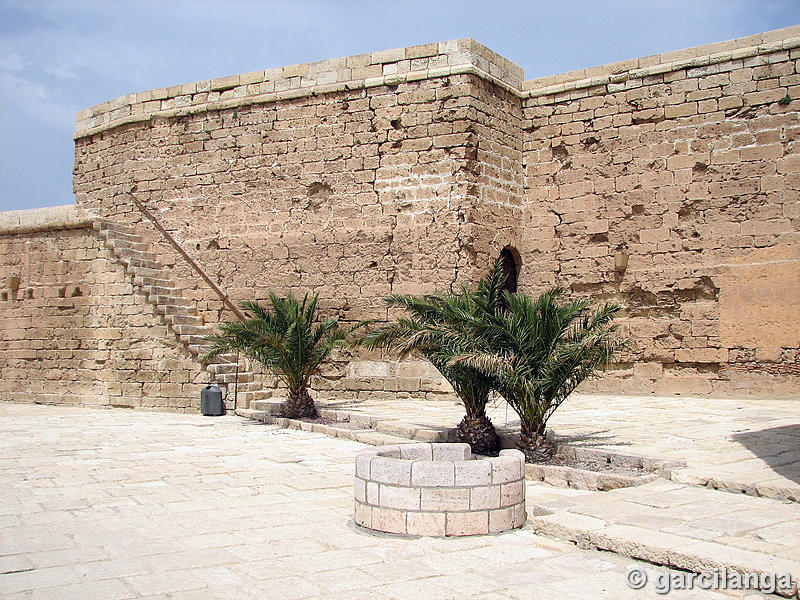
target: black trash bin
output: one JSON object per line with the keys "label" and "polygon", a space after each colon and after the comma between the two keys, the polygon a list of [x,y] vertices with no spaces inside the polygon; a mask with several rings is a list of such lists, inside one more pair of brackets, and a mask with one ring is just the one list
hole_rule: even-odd
{"label": "black trash bin", "polygon": [[206,385],[201,392],[201,414],[205,416],[220,416],[225,414],[225,408],[222,396],[222,391],[216,385]]}

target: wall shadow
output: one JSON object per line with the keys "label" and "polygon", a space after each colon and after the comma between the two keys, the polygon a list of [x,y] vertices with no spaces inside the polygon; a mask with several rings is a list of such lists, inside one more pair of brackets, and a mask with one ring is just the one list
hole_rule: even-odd
{"label": "wall shadow", "polygon": [[796,483],[800,483],[800,424],[780,426],[761,430],[733,434],[731,437],[751,451],[754,455],[762,459],[778,474]]}

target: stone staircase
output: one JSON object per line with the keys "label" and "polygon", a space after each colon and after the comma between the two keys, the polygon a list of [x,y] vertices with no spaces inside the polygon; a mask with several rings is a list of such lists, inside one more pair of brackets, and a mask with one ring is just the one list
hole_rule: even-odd
{"label": "stone staircase", "polygon": [[234,393],[238,406],[246,407],[257,400],[270,397],[271,391],[262,390],[246,360],[240,359],[237,364],[237,354],[223,354],[205,364],[201,357],[208,351],[203,339],[214,332],[214,327],[204,324],[204,319],[198,314],[195,304],[182,296],[167,270],[158,261],[149,244],[134,228],[111,220],[97,219],[93,224],[94,231],[131,278],[135,290],[143,295],[154,306],[157,313],[195,360],[202,363],[204,368],[211,376],[211,380],[223,390],[229,408],[233,407]]}

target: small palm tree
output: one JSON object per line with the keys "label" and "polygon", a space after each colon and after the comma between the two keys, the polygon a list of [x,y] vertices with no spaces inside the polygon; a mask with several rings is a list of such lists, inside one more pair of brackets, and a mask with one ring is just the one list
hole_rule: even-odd
{"label": "small palm tree", "polygon": [[314,294],[311,298],[306,295],[300,303],[291,292],[286,299],[269,292],[271,308],[262,307],[256,302],[244,302],[241,307],[250,315],[246,320],[219,324],[220,333],[206,337],[211,350],[204,356],[206,360],[227,352],[238,351],[255,360],[274,373],[276,377],[288,387],[289,395],[283,406],[284,416],[291,418],[316,417],[316,408],[308,390],[311,377],[317,373],[335,347],[344,345],[348,332],[340,326],[336,319],[329,318],[314,326],[318,295]]}
{"label": "small palm tree", "polygon": [[619,303],[607,303],[591,312],[588,300],[559,302],[564,290],[551,288],[535,300],[522,294],[505,293],[506,310],[478,317],[469,317],[470,325],[464,329],[480,341],[481,349],[453,357],[449,364],[466,366],[479,370],[491,379],[492,387],[501,394],[520,417],[522,430],[517,447],[525,453],[527,460],[534,462],[545,460],[554,454],[554,445],[546,436],[546,422],[575,388],[609,361],[624,344],[613,336],[616,329],[610,322],[624,309]]}
{"label": "small palm tree", "polygon": [[469,444],[473,452],[481,454],[495,453],[499,448],[499,437],[485,411],[491,387],[490,378],[479,370],[464,364],[452,363],[454,357],[478,349],[470,340],[466,330],[465,315],[480,318],[485,314],[492,314],[499,309],[505,277],[499,262],[485,279],[481,280],[476,291],[462,285],[459,293],[437,293],[421,296],[398,294],[389,296],[385,301],[391,306],[404,308],[411,316],[368,332],[360,343],[370,348],[390,348],[398,352],[401,359],[413,354],[426,358],[451,385],[467,412],[457,428],[456,440]]}

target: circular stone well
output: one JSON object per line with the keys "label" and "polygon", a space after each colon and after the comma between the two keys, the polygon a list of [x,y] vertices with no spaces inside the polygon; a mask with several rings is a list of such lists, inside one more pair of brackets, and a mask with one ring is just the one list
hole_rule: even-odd
{"label": "circular stone well", "polygon": [[418,443],[375,448],[357,456],[354,491],[355,501],[354,521],[363,527],[389,533],[430,536],[459,536],[495,533],[523,526],[526,519],[524,473],[524,455],[516,450],[502,450],[499,457],[476,457],[472,455],[468,444],[448,443]]}

